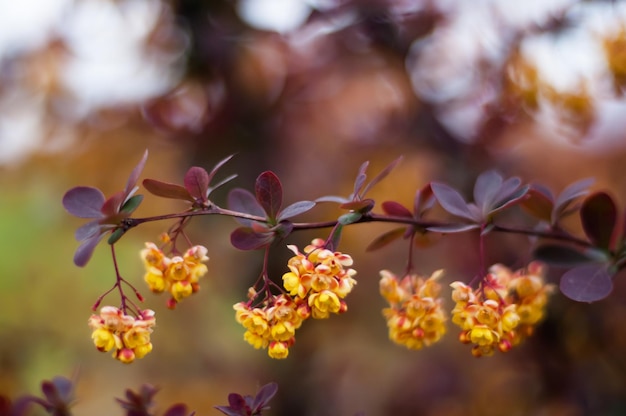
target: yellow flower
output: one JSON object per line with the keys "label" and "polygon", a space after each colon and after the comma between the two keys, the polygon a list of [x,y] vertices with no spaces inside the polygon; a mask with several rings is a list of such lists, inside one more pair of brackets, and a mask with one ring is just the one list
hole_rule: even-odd
{"label": "yellow flower", "polygon": [[107,330],[103,328],[99,328],[94,330],[92,334],[92,338],[97,349],[103,352],[107,352],[116,346],[116,342],[114,334]]}
{"label": "yellow flower", "polygon": [[287,343],[278,341],[272,341],[269,345],[268,354],[271,358],[278,359],[286,359],[289,353]]}

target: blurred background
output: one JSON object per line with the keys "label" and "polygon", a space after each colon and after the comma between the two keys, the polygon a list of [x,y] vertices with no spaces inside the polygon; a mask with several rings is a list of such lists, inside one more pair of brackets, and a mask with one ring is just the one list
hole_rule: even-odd
{"label": "blurred background", "polygon": [[[157,398],[161,411],[174,402],[185,402],[200,415],[217,415],[214,405],[226,404],[228,392],[253,394],[262,384],[276,380],[280,390],[268,414],[275,415],[546,415],[620,415],[626,413],[626,286],[618,278],[613,295],[599,303],[584,305],[553,295],[546,320],[534,336],[512,352],[475,360],[452,326],[441,344],[421,351],[409,351],[388,341],[376,271],[385,268],[401,274],[406,262],[406,244],[398,242],[371,254],[363,250],[387,225],[359,225],[346,230],[340,250],[353,255],[359,284],[348,298],[349,313],[324,321],[309,321],[299,330],[288,360],[275,361],[244,343],[232,309],[259,275],[262,259],[258,253],[240,252],[229,246],[228,234],[237,224],[228,218],[194,219],[191,237],[209,248],[209,272],[200,292],[170,312],[164,298],[142,291],[158,319],[152,354],[128,367],[93,349],[87,322],[94,300],[115,282],[108,247],[101,245],[85,269],[73,266],[74,230],[83,223],[62,210],[63,192],[76,185],[97,186],[108,195],[121,188],[146,147],[151,152],[143,176],[179,183],[189,165],[207,167],[236,152],[221,174],[239,173],[232,186],[250,188],[260,171],[271,169],[284,181],[286,203],[330,194],[347,195],[360,164],[368,159],[372,175],[402,154],[402,164],[370,194],[379,202],[392,199],[410,205],[416,189],[431,180],[445,181],[470,195],[475,177],[487,168],[548,185],[556,193],[575,180],[594,176],[596,189],[610,189],[622,207],[626,207],[626,99],[626,4],[619,1],[535,0],[516,2],[489,0],[113,0],[0,0],[0,394],[36,393],[41,379],[78,374],[76,415],[122,415],[113,398],[148,382],[162,388]],[[414,255],[418,271],[426,275],[445,267],[446,282],[471,279],[478,267],[476,235],[449,236]],[[117,246],[122,276],[143,288],[139,250],[171,224],[152,223],[129,232]],[[488,260],[518,268],[529,262],[529,241],[522,237],[495,235],[488,239]],[[137,217],[183,210],[179,203],[147,196]],[[270,272],[279,280],[290,252],[277,246]],[[340,214],[333,205],[323,205],[302,218],[327,220]],[[292,235],[286,243],[302,245],[327,231]],[[226,189],[215,192],[215,202],[224,204]],[[562,270],[551,270],[549,279],[556,283]],[[104,301],[115,305],[119,300],[112,294]]]}

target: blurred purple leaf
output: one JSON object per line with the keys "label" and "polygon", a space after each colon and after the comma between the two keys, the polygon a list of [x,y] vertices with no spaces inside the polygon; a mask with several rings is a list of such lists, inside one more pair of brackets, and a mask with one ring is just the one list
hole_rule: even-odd
{"label": "blurred purple leaf", "polygon": [[148,157],[148,150],[145,150],[143,157],[140,161],[135,167],[128,178],[126,186],[124,191],[125,199],[133,193],[135,189],[135,185],[144,167]]}
{"label": "blurred purple leaf", "polygon": [[101,208],[101,212],[107,217],[112,216],[116,214],[120,211],[122,204],[125,199],[125,193],[122,191],[118,191],[107,199],[104,203]]}
{"label": "blurred purple leaf", "polygon": [[490,210],[491,206],[495,203],[496,196],[500,190],[503,180],[502,176],[495,171],[490,170],[480,174],[476,180],[473,192],[474,201],[480,210],[483,216],[486,216]]}
{"label": "blurred purple leaf", "polygon": [[405,207],[399,203],[395,201],[386,201],[381,204],[382,210],[388,215],[392,216],[412,218],[413,214]]}
{"label": "blurred purple leaf", "polygon": [[164,416],[188,416],[188,412],[187,407],[185,404],[179,403],[180,404],[175,404],[170,407],[166,411],[163,415]]}
{"label": "blurred purple leaf", "polygon": [[235,155],[233,153],[225,158],[219,161],[208,174],[208,182],[210,183],[213,179],[215,175],[219,170],[224,165]]}
{"label": "blurred purple leaf", "polygon": [[400,156],[389,164],[368,183],[365,187],[360,195],[361,198],[365,196],[370,189],[381,181],[400,163],[403,158],[404,157]]}
{"label": "blurred purple leaf", "polygon": [[617,208],[615,203],[611,196],[604,192],[597,192],[586,198],[583,202],[580,211],[581,222],[586,235],[594,244],[601,248],[607,249],[610,247],[616,226],[617,218]]}
{"label": "blurred purple leaf", "polygon": [[293,217],[308,211],[314,207],[316,203],[312,201],[299,201],[285,207],[279,214],[276,221],[279,221]]}
{"label": "blurred purple leaf", "polygon": [[560,289],[564,295],[573,300],[581,302],[592,302],[600,300],[608,296],[612,290],[613,285],[611,276],[608,272],[605,264],[589,264],[576,267],[564,273],[560,281]]}
{"label": "blurred purple leaf", "polygon": [[[228,206],[230,210],[265,218],[265,212],[253,194],[247,190],[239,188],[235,188],[230,191],[227,198]],[[236,220],[243,225],[249,226],[256,221],[247,219],[237,218]]]}
{"label": "blurred purple leaf", "polygon": [[73,261],[76,266],[83,267],[86,265],[92,256],[94,250],[97,245],[105,235],[104,233],[101,233],[88,238],[82,241],[75,253]]}
{"label": "blurred purple leaf", "polygon": [[371,211],[374,207],[375,201],[371,199],[365,199],[361,200],[355,200],[340,204],[340,208],[349,210],[361,213],[365,213]]}
{"label": "blurred purple leaf", "polygon": [[145,179],[142,183],[145,188],[151,193],[157,196],[161,197],[174,199],[185,200],[192,202],[194,201],[194,199],[186,188],[182,186],[176,184],[168,183],[152,179]]}
{"label": "blurred purple leaf", "polygon": [[480,228],[480,225],[476,224],[446,224],[448,225],[434,226],[427,227],[428,231],[444,233],[455,233],[468,231],[474,229]]}
{"label": "blurred purple leaf", "polygon": [[414,198],[413,205],[414,213],[417,218],[419,218],[428,210],[433,207],[436,201],[430,184],[427,184],[422,188],[416,191],[416,194]]}
{"label": "blurred purple leaf", "polygon": [[[509,193],[507,189],[505,197],[501,198],[499,193],[496,201],[492,207],[490,213],[492,215],[509,207],[516,204],[520,203],[526,196],[529,188],[528,186],[524,186]],[[511,179],[516,179],[515,177]]]}
{"label": "blurred purple leaf", "polygon": [[86,223],[78,228],[75,232],[75,239],[78,241],[82,241],[86,239],[94,236],[101,231],[101,226],[98,220],[94,220]]}
{"label": "blurred purple leaf", "polygon": [[573,201],[578,198],[587,195],[589,192],[588,187],[592,185],[595,180],[592,178],[587,178],[574,183],[565,188],[557,198],[555,202],[551,218],[551,223],[556,224],[560,218],[562,218],[573,211],[567,209]]}
{"label": "blurred purple leaf", "polygon": [[367,252],[376,250],[388,245],[392,242],[398,239],[403,237],[408,227],[400,227],[388,231],[382,234],[377,237],[367,246],[366,250]]}
{"label": "blurred purple leaf", "polygon": [[355,181],[353,188],[353,192],[350,199],[354,200],[359,194],[364,185],[365,181],[367,177],[365,172],[369,165],[369,161],[364,161],[359,168]]}
{"label": "blurred purple leaf", "polygon": [[439,183],[431,183],[431,188],[438,202],[446,211],[453,215],[473,221],[476,221],[480,219],[474,217],[463,197],[454,189],[447,185]]}
{"label": "blurred purple leaf", "polygon": [[278,177],[271,171],[265,171],[258,176],[255,183],[255,191],[256,199],[263,208],[269,221],[274,222],[282,205],[283,192],[281,183]]}
{"label": "blurred purple leaf", "polygon": [[261,387],[257,393],[252,404],[253,411],[259,411],[266,406],[269,401],[274,397],[278,390],[278,383],[272,382]]}
{"label": "blurred purple leaf", "polygon": [[99,218],[103,217],[101,209],[105,201],[105,196],[99,189],[91,187],[79,186],[68,190],[63,197],[62,202],[65,209],[72,215],[82,218]]}
{"label": "blurred purple leaf", "polygon": [[206,202],[206,196],[209,185],[209,176],[205,169],[195,166],[190,168],[187,172],[184,177],[184,185],[187,190],[192,197],[197,201]]}
{"label": "blurred purple leaf", "polygon": [[234,247],[243,250],[255,250],[268,245],[273,241],[274,235],[272,232],[262,233],[257,232],[248,227],[239,227],[232,232],[230,237],[231,243]]}

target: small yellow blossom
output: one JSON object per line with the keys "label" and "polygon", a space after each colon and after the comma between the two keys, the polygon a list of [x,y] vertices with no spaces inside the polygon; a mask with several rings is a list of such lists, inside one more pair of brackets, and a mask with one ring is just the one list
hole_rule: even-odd
{"label": "small yellow blossom", "polygon": [[442,287],[437,281],[444,272],[440,270],[435,272],[427,279],[414,275],[407,275],[400,280],[391,272],[387,270],[382,270],[379,285],[381,295],[389,302],[390,307],[384,309],[383,314],[387,320],[387,325],[389,329],[389,338],[396,343],[411,349],[420,349],[425,346],[429,346],[440,340],[446,331],[445,323],[447,316],[443,309],[443,301],[439,296]]}
{"label": "small yellow blossom", "polygon": [[452,313],[452,321],[461,328],[460,341],[473,344],[472,354],[477,357],[493,355],[496,349],[505,352],[521,342],[526,337],[531,335],[536,324],[543,318],[548,295],[553,289],[553,285],[546,285],[543,279],[544,268],[540,263],[532,262],[526,268],[514,272],[500,264],[493,265],[478,289],[474,290],[462,282],[454,282],[450,285],[453,289],[452,298],[456,303]]}
{"label": "small yellow blossom", "polygon": [[167,292],[172,296],[168,301],[168,307],[172,308],[183,299],[198,291],[199,287],[198,283],[199,279],[207,273],[208,269],[204,262],[208,261],[207,250],[205,247],[197,245],[190,248],[181,256],[168,257],[153,243],[147,242],[140,254],[145,266],[146,272],[144,275],[144,279],[151,291],[157,293]]}
{"label": "small yellow blossom", "polygon": [[154,312],[151,310],[144,310],[139,312],[139,316],[135,317],[124,314],[120,309],[110,306],[106,306],[101,308],[99,315],[92,315],[89,319],[88,323],[92,331],[92,339],[97,349],[103,352],[107,352],[113,350],[113,357],[125,363],[130,363],[136,358],[142,358],[153,349],[150,340],[150,335],[155,324]]}

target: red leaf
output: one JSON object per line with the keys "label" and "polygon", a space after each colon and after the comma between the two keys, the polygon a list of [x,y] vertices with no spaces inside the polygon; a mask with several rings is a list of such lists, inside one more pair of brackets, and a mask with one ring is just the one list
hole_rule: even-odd
{"label": "red leaf", "polygon": [[382,203],[382,208],[384,212],[388,215],[400,217],[405,217],[412,218],[412,213],[405,207],[399,203],[394,201],[386,201]]}
{"label": "red leaf", "polygon": [[182,186],[176,184],[168,183],[152,179],[145,179],[142,183],[145,188],[151,193],[157,196],[167,198],[191,201],[192,203],[194,199],[186,188]]}
{"label": "red leaf", "polygon": [[281,183],[278,177],[271,171],[265,171],[258,176],[255,185],[255,189],[256,199],[263,208],[269,220],[274,222],[282,205],[283,192]]}
{"label": "red leaf", "polygon": [[258,233],[247,227],[239,227],[232,232],[230,237],[232,246],[241,250],[255,250],[268,245],[272,242],[274,237],[273,233]]}
{"label": "red leaf", "polygon": [[545,194],[537,189],[532,188],[527,191],[527,197],[520,204],[522,208],[535,217],[546,222],[551,222],[551,218],[554,204],[552,200]]}
{"label": "red leaf", "polygon": [[613,199],[607,194],[603,192],[599,192],[591,195],[583,201],[580,211],[580,215],[584,232],[594,244],[601,248],[608,249],[611,244],[613,235],[615,231],[617,219],[617,208]]}
{"label": "red leaf", "polygon": [[184,180],[184,185],[188,192],[195,200],[199,201],[206,202],[206,196],[209,185],[209,176],[205,169],[198,167],[191,167],[185,175]]}

